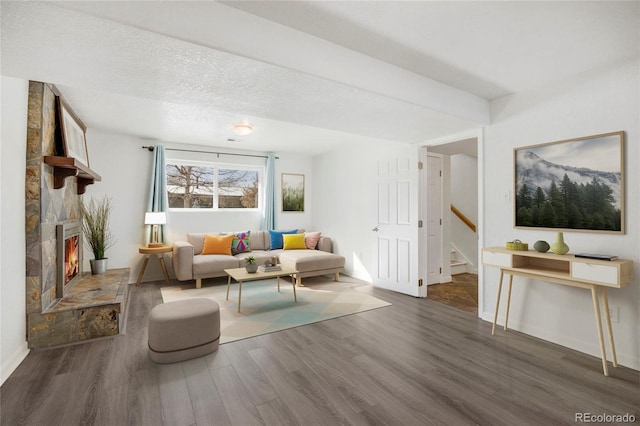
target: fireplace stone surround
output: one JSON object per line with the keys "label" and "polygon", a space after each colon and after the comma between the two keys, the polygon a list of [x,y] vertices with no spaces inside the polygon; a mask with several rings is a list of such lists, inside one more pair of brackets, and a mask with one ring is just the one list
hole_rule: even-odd
{"label": "fireplace stone surround", "polygon": [[70,176],[62,188],[54,189],[54,169],[43,161],[44,156],[56,156],[56,139],[60,137],[57,117],[55,89],[51,84],[29,81],[25,188],[26,240],[26,285],[27,341],[30,348],[50,347],[121,333],[121,321],[126,303],[129,272],[128,268],[113,270],[98,278],[86,273],[74,284],[67,287],[61,298],[56,292],[58,278],[56,225],[80,220],[76,179]]}

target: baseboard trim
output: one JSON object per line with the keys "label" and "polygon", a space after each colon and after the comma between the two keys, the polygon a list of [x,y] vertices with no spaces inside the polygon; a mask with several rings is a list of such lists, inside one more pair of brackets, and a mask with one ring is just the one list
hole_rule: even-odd
{"label": "baseboard trim", "polygon": [[[561,335],[550,330],[524,324],[518,321],[515,321],[510,318],[509,323],[509,329],[537,338],[544,340],[551,343],[595,357],[600,359],[600,349],[598,343],[598,339],[594,332],[593,341],[579,340],[566,335]],[[619,347],[616,343],[616,352],[618,364],[632,369],[640,371],[640,357],[635,356],[627,352],[621,352]],[[505,317],[499,314],[496,326],[496,334],[500,332],[504,333],[503,325]],[[483,312],[481,318],[486,321],[493,323],[493,313]],[[608,361],[611,362],[611,353],[607,340],[606,344]]]}
{"label": "baseboard trim", "polygon": [[3,360],[2,364],[0,367],[0,385],[2,385],[6,380],[17,368],[20,364],[26,357],[29,354],[30,350],[28,347],[27,342],[24,342],[24,344],[14,352],[14,354],[7,360]]}

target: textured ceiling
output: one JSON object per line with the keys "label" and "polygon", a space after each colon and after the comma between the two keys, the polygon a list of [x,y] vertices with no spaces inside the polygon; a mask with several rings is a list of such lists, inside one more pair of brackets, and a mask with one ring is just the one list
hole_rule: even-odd
{"label": "textured ceiling", "polygon": [[230,1],[225,4],[322,38],[490,100],[557,82],[580,73],[638,57],[640,31],[639,2],[588,1],[342,1]]}
{"label": "textured ceiling", "polygon": [[[465,131],[488,124],[489,99],[558,82],[583,72],[602,68],[638,57],[639,23],[638,2],[553,2],[253,2],[10,2],[2,1],[2,74],[55,83],[89,129],[97,129],[155,140],[264,151],[321,153],[341,144],[367,141],[371,138],[413,143]],[[231,133],[231,124],[247,117],[257,131],[241,138]]]}

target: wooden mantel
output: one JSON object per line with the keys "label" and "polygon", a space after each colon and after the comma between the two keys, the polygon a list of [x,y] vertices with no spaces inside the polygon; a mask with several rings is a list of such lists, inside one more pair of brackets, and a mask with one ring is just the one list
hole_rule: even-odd
{"label": "wooden mantel", "polygon": [[96,181],[101,181],[101,176],[89,168],[79,163],[75,158],[60,156],[44,156],[44,162],[54,168],[54,188],[57,189],[64,187],[66,178],[70,176],[77,176],[77,194],[79,195],[84,193],[87,185],[93,184]]}

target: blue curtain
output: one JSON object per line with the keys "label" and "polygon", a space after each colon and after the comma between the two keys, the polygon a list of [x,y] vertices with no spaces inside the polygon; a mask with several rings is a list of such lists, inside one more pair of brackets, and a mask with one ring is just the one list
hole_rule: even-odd
{"label": "blue curtain", "polygon": [[[153,152],[153,158],[149,191],[147,206],[147,212],[168,212],[168,199],[166,181],[166,172],[165,149],[163,145],[155,145]],[[164,225],[158,225],[158,242],[164,242]],[[152,242],[154,236],[150,225],[148,241]]]}
{"label": "blue curtain", "polygon": [[269,154],[266,161],[266,170],[265,201],[262,226],[262,230],[267,230],[276,229],[276,210],[275,177],[275,157],[273,154]]}

